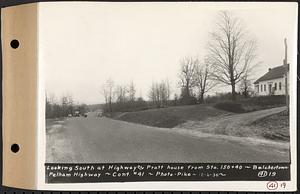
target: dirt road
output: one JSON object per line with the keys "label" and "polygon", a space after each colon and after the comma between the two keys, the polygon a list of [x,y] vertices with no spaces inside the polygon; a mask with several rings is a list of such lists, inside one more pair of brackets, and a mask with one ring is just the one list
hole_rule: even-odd
{"label": "dirt road", "polygon": [[56,121],[49,125],[47,131],[47,157],[46,162],[74,162],[78,163],[87,162],[93,162],[97,163],[106,162],[285,162],[289,161],[289,153],[271,145],[266,146],[262,144],[249,144],[242,141],[234,141],[227,139],[217,138],[213,136],[205,137],[195,137],[191,135],[181,134],[175,130],[167,129],[163,129],[109,119],[110,118],[100,118],[90,115],[86,118],[70,118],[63,121]]}

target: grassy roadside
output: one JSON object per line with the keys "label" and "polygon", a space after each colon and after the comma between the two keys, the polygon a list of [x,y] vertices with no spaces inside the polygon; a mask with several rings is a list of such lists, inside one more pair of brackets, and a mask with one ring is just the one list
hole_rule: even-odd
{"label": "grassy roadside", "polygon": [[223,115],[228,115],[232,113],[214,108],[210,105],[206,104],[200,105],[194,105],[178,106],[170,107],[166,108],[152,109],[141,111],[133,112],[129,112],[122,114],[113,116],[113,118],[124,121],[152,126],[157,127],[172,128],[178,125],[186,122],[190,120],[198,121],[208,119],[206,118],[213,117]]}
{"label": "grassy roadside", "polygon": [[283,141],[288,142],[290,138],[289,137],[289,116],[287,111],[285,111],[266,117],[265,117],[254,122],[249,126],[251,126],[258,129],[257,131],[259,131],[259,135],[264,138],[277,141]]}
{"label": "grassy roadside", "polygon": [[[213,134],[218,135],[223,135],[241,137],[250,137],[264,139],[272,139],[266,135],[263,134],[269,134],[269,136],[274,133],[280,130],[285,131],[281,134],[289,135],[285,133],[288,132],[288,118],[282,114],[286,107],[277,107],[279,108],[274,108],[263,110],[245,113],[228,115],[224,116],[211,117],[203,121],[189,121],[178,126],[176,128],[192,130],[192,131],[197,132]],[[280,140],[274,138],[271,140]],[[275,120],[279,123],[274,122]]]}

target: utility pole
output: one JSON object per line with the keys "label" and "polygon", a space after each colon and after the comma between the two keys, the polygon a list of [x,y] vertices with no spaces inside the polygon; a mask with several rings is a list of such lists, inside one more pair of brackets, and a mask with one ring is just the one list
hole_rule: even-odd
{"label": "utility pole", "polygon": [[288,73],[289,69],[287,61],[287,40],[286,38],[284,39],[285,51],[284,65],[285,69],[285,88],[286,104],[287,109],[289,112],[289,100],[288,85]]}

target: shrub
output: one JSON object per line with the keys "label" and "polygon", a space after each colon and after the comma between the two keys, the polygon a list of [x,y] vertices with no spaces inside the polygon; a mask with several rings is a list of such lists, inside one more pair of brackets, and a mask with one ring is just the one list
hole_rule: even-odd
{"label": "shrub", "polygon": [[238,103],[231,101],[223,101],[225,102],[220,102],[215,104],[214,107],[219,109],[231,112],[237,113],[241,113],[246,112],[243,108],[241,104],[239,103]]}
{"label": "shrub", "polygon": [[182,96],[179,100],[180,105],[190,105],[197,104],[197,98],[193,96],[184,96],[183,98]]}
{"label": "shrub", "polygon": [[284,106],[285,104],[285,96],[283,95],[276,95],[271,96],[258,96],[250,98],[245,99],[241,99],[239,102],[246,105],[253,105],[265,107],[271,107]]}
{"label": "shrub", "polygon": [[[139,99],[135,101],[116,102],[115,102],[111,104],[111,108],[112,112],[131,112],[144,110],[148,109],[148,105],[147,102],[141,99]],[[108,105],[104,105],[104,109],[103,109],[105,113],[109,113],[110,111]]]}
{"label": "shrub", "polygon": [[[232,100],[232,96],[231,92],[227,92],[229,93],[216,93],[215,95],[211,96],[208,95],[204,100],[206,103],[215,103],[227,101],[231,101]],[[244,97],[244,96],[238,93],[236,93],[236,100],[238,101],[239,99],[243,99]]]}

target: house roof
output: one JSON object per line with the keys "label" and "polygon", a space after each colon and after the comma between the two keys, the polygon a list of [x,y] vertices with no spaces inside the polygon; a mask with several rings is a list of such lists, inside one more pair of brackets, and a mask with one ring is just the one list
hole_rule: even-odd
{"label": "house roof", "polygon": [[271,69],[269,69],[269,71],[253,83],[256,84],[262,81],[273,80],[271,79],[282,78],[284,76],[285,72],[285,67],[283,64],[282,66],[278,66]]}

